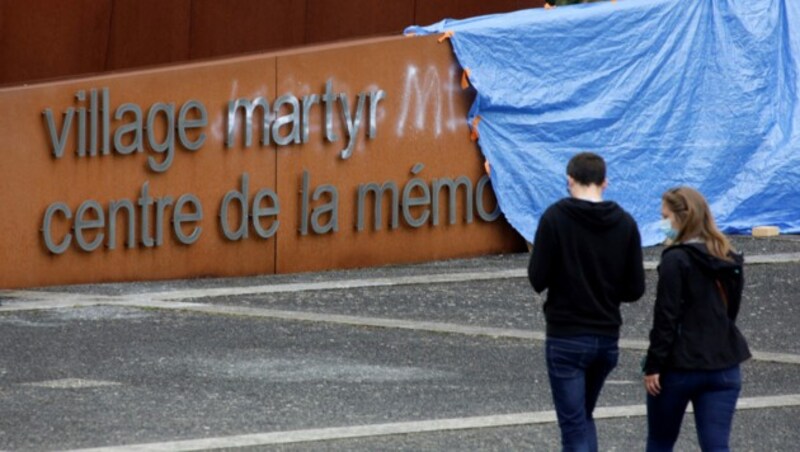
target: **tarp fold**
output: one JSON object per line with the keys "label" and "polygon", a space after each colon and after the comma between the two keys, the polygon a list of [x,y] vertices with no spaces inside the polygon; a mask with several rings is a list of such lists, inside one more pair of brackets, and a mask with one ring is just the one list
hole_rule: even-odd
{"label": "tarp fold", "polygon": [[800,233],[800,122],[798,95],[798,62],[800,55],[800,2],[793,0],[701,0],[686,2],[671,0],[623,0],[548,9],[540,8],[460,20],[445,20],[426,27],[414,26],[406,29],[419,35],[451,32],[450,41],[461,67],[469,68],[469,81],[477,93],[467,121],[480,117],[478,145],[491,165],[493,186],[502,210],[511,225],[530,242],[544,208],[565,195],[565,166],[570,157],[580,151],[598,152],[607,160],[609,185],[605,198],[617,201],[638,220],[645,246],[663,241],[658,231],[661,193],[677,185],[692,185],[707,197],[719,225],[728,233],[749,233],[752,226],[777,225],[783,233]]}

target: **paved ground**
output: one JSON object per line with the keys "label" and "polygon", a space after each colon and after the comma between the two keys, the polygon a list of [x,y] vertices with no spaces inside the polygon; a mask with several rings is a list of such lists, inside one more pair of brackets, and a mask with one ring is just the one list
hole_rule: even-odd
{"label": "paved ground", "polygon": [[[532,293],[525,278],[526,254],[361,270],[248,278],[59,287],[0,294],[0,450],[63,450],[93,448],[112,450],[205,450],[210,449],[364,451],[387,450],[558,450],[558,436],[543,363],[541,298]],[[771,451],[796,450],[800,440],[800,260],[800,237],[757,239],[737,237],[734,243],[748,255],[746,296],[739,323],[756,354],[744,367],[745,384],[735,423],[733,445],[736,450]],[[660,248],[647,249],[648,292],[640,302],[625,306],[621,361],[604,390],[597,413],[602,450],[642,450],[646,428],[638,362],[646,346],[655,282],[654,268]],[[677,450],[697,450],[692,419],[688,415]]]}

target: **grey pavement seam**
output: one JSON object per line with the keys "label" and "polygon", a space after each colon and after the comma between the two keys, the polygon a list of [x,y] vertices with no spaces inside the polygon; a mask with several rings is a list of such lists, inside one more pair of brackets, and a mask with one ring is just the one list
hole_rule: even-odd
{"label": "grey pavement seam", "polygon": [[[557,421],[554,410],[545,411],[483,416],[401,422],[378,424],[271,432],[239,435],[232,436],[119,446],[113,446],[85,449],[76,449],[71,452],[97,452],[170,451],[188,451],[226,448],[247,447],[371,437],[404,434],[411,434],[485,428],[509,427],[553,423]],[[795,407],[800,405],[800,393],[775,396],[740,398],[737,404],[737,410]],[[594,415],[595,419],[612,419],[646,415],[646,405],[629,405],[625,406],[599,407],[595,409]]]}
{"label": "grey pavement seam", "polygon": [[[138,296],[161,300],[178,300],[208,298],[212,297],[286,293],[305,291],[338,290],[359,288],[448,283],[520,278],[527,277],[527,269],[523,268],[483,272],[462,272],[407,276],[369,278],[303,283],[290,283],[237,287],[225,287],[194,289],[181,289],[137,294]],[[131,297],[136,295],[111,296],[93,295],[82,295],[75,293],[66,293],[30,290],[0,290],[0,296],[8,298],[47,300],[71,299],[80,300],[96,300],[100,301],[122,297]],[[747,264],[767,264],[800,263],[800,253],[784,253],[782,254],[757,255],[747,256]],[[657,267],[658,261],[644,261],[645,268],[651,270]]]}
{"label": "grey pavement seam", "polygon": [[800,262],[800,252],[796,253],[786,253],[759,255],[745,256],[745,264],[769,264],[792,263],[796,263]]}
{"label": "grey pavement seam", "polygon": [[[290,321],[302,321],[368,327],[386,328],[472,336],[543,341],[546,335],[540,331],[492,327],[487,327],[439,322],[320,313],[304,311],[292,311],[224,305],[214,305],[199,303],[155,300],[145,296],[138,295],[132,297],[116,296],[102,297],[82,303],[72,300],[63,301],[49,300],[37,302],[18,302],[13,305],[0,307],[0,312],[51,309],[70,307],[82,307],[102,305],[124,306],[134,308],[152,308],[168,310],[196,312],[213,315],[231,315],[247,317],[276,319]],[[753,360],[789,364],[800,364],[800,355],[770,352],[752,351]],[[644,340],[621,338],[618,345],[623,349],[645,351],[648,347],[648,342]]]}
{"label": "grey pavement seam", "polygon": [[[270,318],[293,321],[303,321],[331,323],[355,326],[401,329],[427,332],[528,340],[544,341],[547,334],[539,331],[503,328],[474,326],[441,322],[421,321],[388,318],[353,316],[336,314],[325,314],[310,312],[277,310],[246,307],[180,303],[176,302],[153,302],[147,303],[147,307],[177,310],[183,310],[213,314],[223,314]],[[752,351],[753,360],[789,364],[800,364],[800,355],[768,352]],[[650,343],[644,340],[628,339],[620,339],[619,346],[624,349],[646,351]],[[140,306],[138,302],[124,304],[133,307]]]}
{"label": "grey pavement seam", "polygon": [[[308,291],[335,290],[403,285],[433,284],[526,277],[526,270],[518,268],[488,272],[464,272],[423,275],[358,279],[304,283],[291,283],[242,287],[221,287],[215,288],[167,291],[110,296],[91,294],[54,292],[30,290],[10,291],[0,291],[0,296],[16,300],[6,300],[0,308],[0,312],[7,312],[107,305],[180,310],[217,314],[280,319],[292,321],[305,321],[412,330],[443,333],[543,341],[545,333],[527,330],[475,326],[437,322],[329,314],[299,311],[288,311],[246,307],[215,305],[178,301],[223,296],[251,295]],[[800,262],[800,253],[787,253],[749,256],[747,262],[751,264],[768,264]],[[800,355],[754,351],[753,360],[800,365]],[[644,340],[620,339],[620,347],[632,350],[647,350],[648,342]],[[656,268],[656,261],[645,261],[645,268]]]}
{"label": "grey pavement seam", "polygon": [[407,285],[434,284],[518,278],[526,276],[526,269],[509,269],[504,270],[485,272],[466,272],[423,275],[344,280],[307,283],[293,283],[230,288],[217,288],[181,291],[170,291],[151,294],[154,298],[165,300],[193,299],[220,296],[255,295],[307,291],[334,290]]}

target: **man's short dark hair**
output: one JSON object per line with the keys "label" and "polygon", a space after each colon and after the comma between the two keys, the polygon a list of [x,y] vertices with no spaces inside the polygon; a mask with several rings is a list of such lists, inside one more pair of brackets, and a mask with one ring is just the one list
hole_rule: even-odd
{"label": "man's short dark hair", "polygon": [[573,178],[579,185],[602,185],[606,178],[606,167],[604,159],[600,156],[594,153],[588,152],[582,152],[572,157],[567,166],[567,175]]}

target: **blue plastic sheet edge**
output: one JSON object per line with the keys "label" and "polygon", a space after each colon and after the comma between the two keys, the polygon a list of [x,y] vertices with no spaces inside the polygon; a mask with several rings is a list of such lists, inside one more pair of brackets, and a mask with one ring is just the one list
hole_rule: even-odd
{"label": "blue plastic sheet edge", "polygon": [[706,196],[719,226],[728,234],[745,234],[758,225],[778,226],[782,233],[800,233],[800,108],[798,79],[800,55],[800,2],[790,0],[736,1],[623,0],[548,9],[539,8],[459,20],[446,19],[430,26],[409,26],[405,32],[420,35],[454,32],[450,39],[458,64],[470,70],[470,82],[477,92],[467,122],[480,115],[478,145],[491,165],[492,182],[500,207],[510,224],[527,240],[531,242],[542,212],[565,194],[565,166],[570,157],[579,151],[595,151],[607,159],[609,186],[605,196],[629,210],[639,225],[644,245],[658,244],[664,239],[658,229],[661,193],[670,188],[684,184],[698,189]]}

